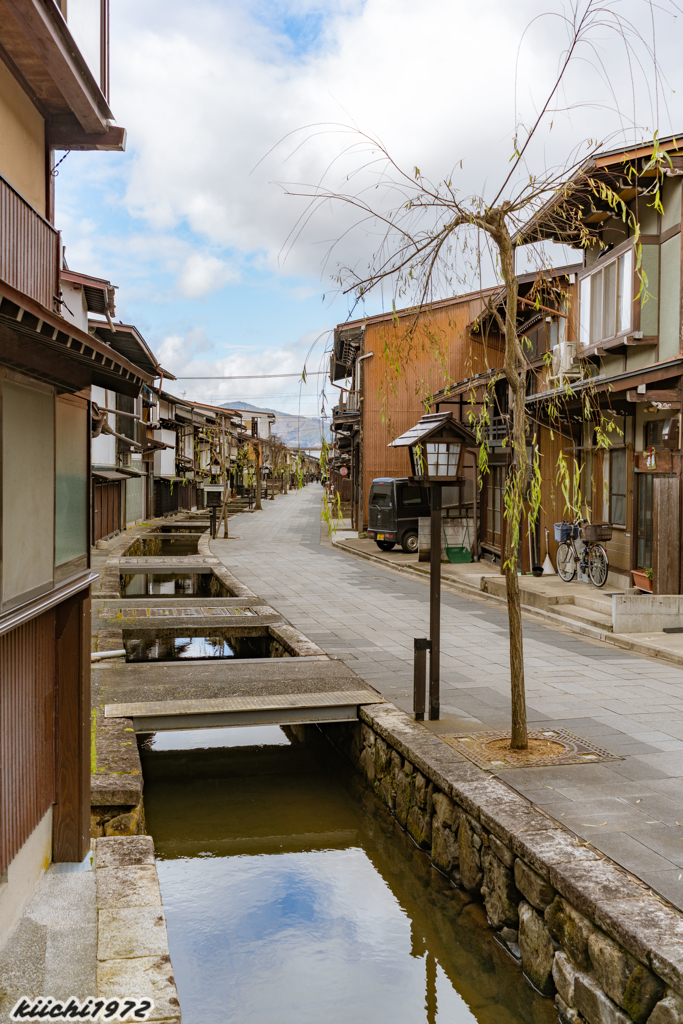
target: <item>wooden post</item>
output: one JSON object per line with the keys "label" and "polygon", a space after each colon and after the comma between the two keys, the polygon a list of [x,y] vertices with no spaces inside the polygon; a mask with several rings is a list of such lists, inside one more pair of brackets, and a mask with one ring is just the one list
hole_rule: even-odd
{"label": "wooden post", "polygon": [[426,704],[426,674],[427,652],[431,647],[431,640],[424,638],[414,638],[414,680],[413,709],[415,716],[415,720],[420,721],[424,720]]}
{"label": "wooden post", "polygon": [[441,540],[442,522],[441,518],[442,496],[442,484],[432,484],[431,489],[432,502],[431,506],[430,557],[430,636],[431,644],[430,667],[430,720],[438,720],[440,716],[440,622],[441,558],[442,544]]}
{"label": "wooden post", "polygon": [[81,862],[88,852],[90,840],[90,725],[91,719],[90,696],[90,594],[89,589],[85,595],[79,594],[56,608],[55,627],[56,657],[55,662],[56,686],[56,804],[53,817],[53,861],[58,862]]}
{"label": "wooden post", "polygon": [[655,476],[653,480],[653,594],[678,594],[680,589],[680,489],[678,476]]}

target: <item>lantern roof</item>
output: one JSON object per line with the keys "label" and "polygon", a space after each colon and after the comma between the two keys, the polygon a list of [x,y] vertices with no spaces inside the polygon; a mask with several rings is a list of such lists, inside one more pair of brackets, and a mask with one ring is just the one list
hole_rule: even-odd
{"label": "lantern roof", "polygon": [[424,415],[416,425],[406,432],[393,440],[388,446],[399,447],[410,447],[428,440],[432,437],[447,440],[461,440],[465,445],[477,446],[476,435],[460,422],[454,419],[452,411]]}

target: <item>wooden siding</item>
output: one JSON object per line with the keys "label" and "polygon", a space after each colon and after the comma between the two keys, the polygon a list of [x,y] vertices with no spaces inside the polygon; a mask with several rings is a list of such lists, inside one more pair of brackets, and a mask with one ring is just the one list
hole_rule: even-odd
{"label": "wooden siding", "polygon": [[0,874],[4,872],[55,799],[55,769],[54,730],[55,708],[54,679],[55,611],[51,610],[0,637]]}
{"label": "wooden siding", "polygon": [[0,177],[0,279],[49,310],[53,310],[55,296],[59,298],[60,235],[4,178]]}
{"label": "wooden siding", "polygon": [[82,861],[89,849],[90,817],[90,683],[91,601],[88,591],[74,596],[57,607],[55,616],[57,715],[55,762],[56,788],[56,804],[53,821],[53,861],[58,862]]}
{"label": "wooden siding", "polygon": [[[374,357],[363,362],[362,409],[363,450],[362,482],[365,523],[367,522],[369,489],[372,479],[383,476],[395,477],[410,475],[408,449],[387,448],[391,440],[413,426],[425,412],[424,400],[441,389],[449,382],[459,382],[487,368],[501,366],[503,356],[500,344],[494,341],[485,344],[467,331],[467,326],[480,311],[481,301],[467,299],[421,314],[415,338],[409,342],[405,338],[409,317],[366,324],[364,353],[374,352]],[[383,394],[387,395],[386,409],[383,406]],[[459,418],[459,410],[453,405],[454,414]],[[463,416],[466,422],[467,405]]]}

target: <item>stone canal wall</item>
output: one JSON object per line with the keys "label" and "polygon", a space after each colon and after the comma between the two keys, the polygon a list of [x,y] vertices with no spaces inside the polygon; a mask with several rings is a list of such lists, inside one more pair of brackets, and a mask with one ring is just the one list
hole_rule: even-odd
{"label": "stone canal wall", "polygon": [[390,704],[363,706],[359,722],[324,727],[324,734],[357,766],[376,793],[420,847],[429,853],[435,866],[467,891],[482,897],[490,925],[522,966],[534,987],[555,1001],[564,1024],[683,1024],[683,917],[642,883],[561,826],[497,778],[477,768],[424,727]]}
{"label": "stone canal wall", "polygon": [[169,953],[167,930],[156,867],[152,837],[145,836],[98,838],[94,845],[97,912],[97,995],[107,999],[132,997],[152,999],[154,1005],[148,1019],[156,1024],[181,1024],[181,1013],[177,990]]}

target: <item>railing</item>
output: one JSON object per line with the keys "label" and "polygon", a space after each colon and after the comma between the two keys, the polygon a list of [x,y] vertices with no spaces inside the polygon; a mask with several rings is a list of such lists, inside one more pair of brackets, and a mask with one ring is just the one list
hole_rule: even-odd
{"label": "railing", "polygon": [[54,307],[54,297],[59,295],[60,233],[29,204],[5,179],[0,176],[0,279],[51,311]]}

